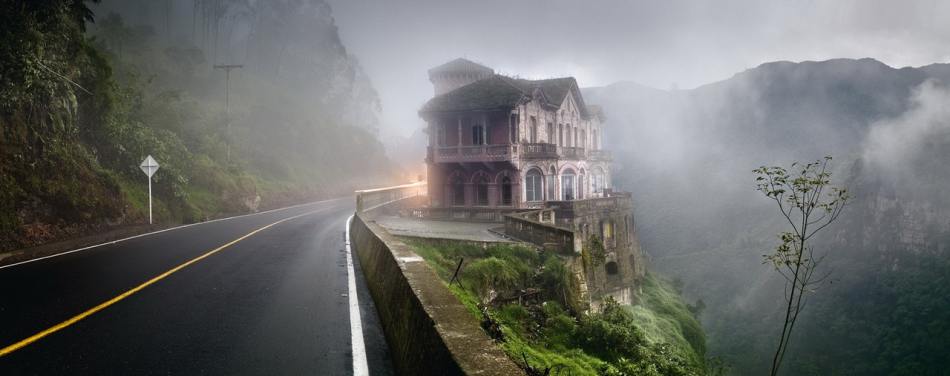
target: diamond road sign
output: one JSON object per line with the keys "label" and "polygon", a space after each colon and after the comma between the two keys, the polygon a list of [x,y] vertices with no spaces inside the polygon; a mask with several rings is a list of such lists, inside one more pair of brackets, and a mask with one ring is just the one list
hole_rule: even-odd
{"label": "diamond road sign", "polygon": [[140,166],[142,170],[149,178],[159,169],[159,165],[150,154],[145,159]]}

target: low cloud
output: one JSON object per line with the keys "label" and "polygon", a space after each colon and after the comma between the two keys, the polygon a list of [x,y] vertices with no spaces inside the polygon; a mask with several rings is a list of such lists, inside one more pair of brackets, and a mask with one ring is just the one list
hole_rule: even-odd
{"label": "low cloud", "polygon": [[873,123],[871,127],[864,145],[862,155],[868,165],[892,177],[905,178],[916,169],[915,165],[923,155],[922,152],[939,143],[950,143],[950,90],[937,80],[927,80],[913,91],[910,109],[898,117]]}

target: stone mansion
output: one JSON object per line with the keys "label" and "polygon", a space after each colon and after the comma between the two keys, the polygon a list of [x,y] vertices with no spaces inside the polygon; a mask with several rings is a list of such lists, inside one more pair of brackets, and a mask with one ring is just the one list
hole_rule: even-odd
{"label": "stone mansion", "polygon": [[579,281],[575,310],[597,309],[606,295],[622,303],[631,303],[636,295],[634,289],[646,270],[636,232],[631,194],[611,190],[610,154],[602,149],[604,134],[604,116],[599,107],[586,104],[575,79],[571,77],[537,80],[528,80],[498,75],[491,68],[463,59],[457,59],[429,70],[429,76],[436,94],[420,109],[420,115],[428,124],[427,174],[428,206],[419,209],[424,217],[441,220],[503,222],[505,236],[556,254],[564,260]]}
{"label": "stone mansion", "polygon": [[540,207],[543,201],[568,201],[602,196],[610,186],[609,155],[601,149],[604,132],[602,123],[603,117],[599,107],[586,104],[573,77],[538,80],[528,80],[496,75],[492,69],[464,59],[457,59],[430,70],[429,77],[435,88],[435,96],[421,109],[420,114],[428,123],[429,146],[427,155],[429,196],[433,207],[506,207],[515,209]]}

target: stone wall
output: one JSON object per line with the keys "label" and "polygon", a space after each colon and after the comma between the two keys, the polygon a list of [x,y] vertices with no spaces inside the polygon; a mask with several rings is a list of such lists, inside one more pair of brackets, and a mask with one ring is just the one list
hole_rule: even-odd
{"label": "stone wall", "polygon": [[532,243],[548,251],[553,251],[563,255],[572,256],[580,250],[575,245],[575,232],[569,228],[559,227],[553,224],[542,222],[543,218],[539,217],[545,213],[545,209],[523,213],[512,214],[505,216],[505,231],[506,235],[521,241]]}
{"label": "stone wall", "polygon": [[407,245],[358,212],[351,223],[351,244],[358,258],[377,308],[390,350],[394,366],[400,375],[524,375],[523,371],[504,354],[480,327],[479,323],[448,289],[435,272]]}
{"label": "stone wall", "polygon": [[[583,293],[592,309],[598,311],[601,301],[609,295],[622,304],[633,304],[635,287],[645,273],[645,263],[636,233],[633,212],[633,203],[630,194],[607,191],[607,197],[568,201],[552,201],[543,203],[548,208],[507,215],[505,229],[507,235],[568,257],[573,271],[580,281]],[[594,238],[604,247],[602,251],[592,242]],[[604,254],[595,257],[594,252]]]}
{"label": "stone wall", "polygon": [[424,196],[427,189],[427,182],[418,182],[399,186],[377,189],[359,190],[355,192],[357,212],[364,212],[371,211],[408,198]]}

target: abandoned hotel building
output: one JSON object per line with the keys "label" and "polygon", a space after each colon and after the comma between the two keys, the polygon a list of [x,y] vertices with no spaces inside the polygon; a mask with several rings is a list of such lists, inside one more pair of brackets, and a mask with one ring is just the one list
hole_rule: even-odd
{"label": "abandoned hotel building", "polygon": [[599,107],[586,104],[574,77],[528,80],[496,74],[491,68],[463,59],[456,59],[428,71],[436,95],[420,109],[420,116],[427,122],[429,142],[426,158],[429,202],[424,211],[429,218],[452,220],[504,222],[506,236],[561,254],[581,284],[578,289],[584,305],[596,309],[607,294],[622,303],[631,303],[634,297],[633,289],[645,270],[634,223],[631,194],[611,190],[610,154],[602,148],[604,137],[604,115]]}

